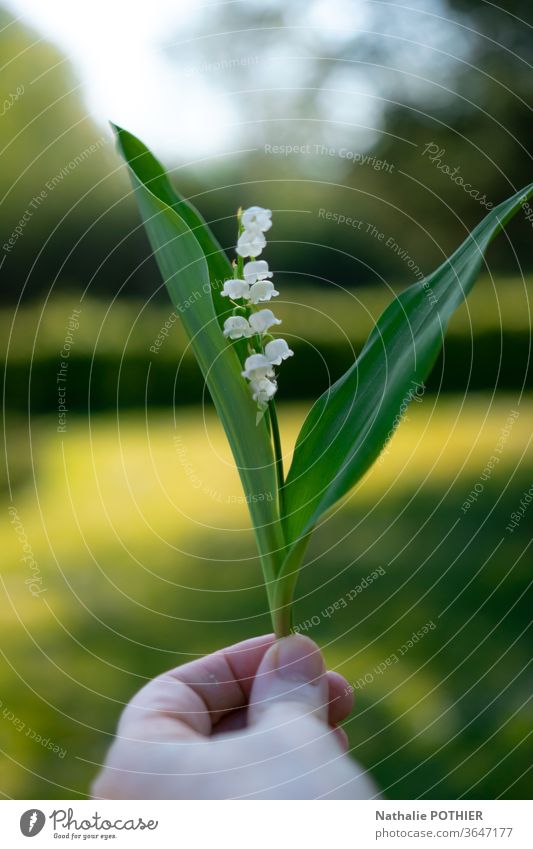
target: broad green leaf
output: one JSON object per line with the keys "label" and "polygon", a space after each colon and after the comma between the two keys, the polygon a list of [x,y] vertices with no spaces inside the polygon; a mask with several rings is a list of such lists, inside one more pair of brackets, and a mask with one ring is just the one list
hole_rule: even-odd
{"label": "broad green leaf", "polygon": [[451,257],[426,279],[411,286],[392,302],[379,319],[355,363],[313,406],[299,434],[284,493],[285,510],[284,525],[287,542],[292,544],[307,534],[326,510],[351,489],[369,468],[381,451],[403,404],[409,402],[417,388],[427,377],[441,348],[448,321],[474,284],[489,243],[533,192],[532,184],[492,210]]}
{"label": "broad green leaf", "polygon": [[119,147],[130,168],[130,173],[138,205],[155,257],[173,303],[176,307],[228,438],[239,472],[250,510],[269,591],[269,583],[278,569],[284,543],[277,505],[277,481],[272,449],[265,418],[256,426],[257,410],[241,372],[241,365],[233,347],[224,339],[213,304],[208,263],[204,251],[209,242],[203,225],[196,225],[194,233],[189,224],[193,220],[189,207],[173,203],[170,185],[156,160],[146,155],[144,146],[131,135],[118,130]]}
{"label": "broad green leaf", "polygon": [[166,172],[161,164],[141,141],[129,132],[115,125],[112,125],[117,134],[123,156],[134,170],[139,180],[155,195],[169,206],[172,207],[193,232],[203,251],[207,261],[212,288],[213,301],[216,313],[222,319],[231,313],[228,301],[220,296],[223,281],[234,276],[229,259],[203,218],[190,201],[184,199],[172,185]]}

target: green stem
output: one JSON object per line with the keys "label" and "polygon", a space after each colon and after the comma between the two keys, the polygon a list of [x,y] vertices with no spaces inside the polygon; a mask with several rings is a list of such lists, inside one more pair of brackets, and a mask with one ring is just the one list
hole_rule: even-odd
{"label": "green stem", "polygon": [[[238,255],[237,262],[237,279],[243,279],[244,270],[244,261],[242,256]],[[237,212],[238,232],[238,238],[244,230],[241,220],[243,210],[241,206]]]}
{"label": "green stem", "polygon": [[279,427],[275,403],[272,399],[268,405],[269,411],[275,457],[278,486],[278,496],[280,517],[284,515],[284,480],[283,459]]}
{"label": "green stem", "polygon": [[285,559],[276,577],[272,595],[271,610],[275,633],[278,638],[290,635],[292,624],[292,608],[294,593],[298,576],[312,531],[310,531],[293,545]]}
{"label": "green stem", "polygon": [[272,610],[272,620],[275,633],[277,640],[290,635],[292,626],[292,605],[288,605],[282,608],[276,608]]}

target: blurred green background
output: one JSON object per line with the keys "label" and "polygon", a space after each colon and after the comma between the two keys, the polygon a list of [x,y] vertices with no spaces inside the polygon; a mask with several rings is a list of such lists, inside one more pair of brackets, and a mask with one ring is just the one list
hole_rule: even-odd
{"label": "blurred green background", "polygon": [[[2,616],[0,622],[0,791],[6,798],[82,798],[111,738],[121,707],[146,680],[172,665],[270,629],[261,575],[237,474],[178,322],[162,333],[172,312],[147,245],[111,135],[83,99],[83,74],[55,43],[53,29],[42,34],[15,16],[0,10],[3,102],[0,112],[2,227],[0,310],[3,372],[4,449],[0,463]],[[352,362],[377,316],[397,291],[436,267],[486,210],[422,152],[430,142],[446,152],[440,157],[495,203],[532,179],[530,66],[533,45],[524,5],[511,1],[504,11],[483,2],[435,2],[422,9],[375,3],[373,24],[326,38],[320,27],[322,4],[259,2],[217,5],[160,48],[170,64],[195,69],[238,104],[239,145],[194,158],[160,145],[178,187],[199,206],[228,251],[234,243],[234,210],[258,202],[275,212],[267,256],[282,294],[275,306],[296,355],[282,369],[279,412],[288,455],[311,401]],[[315,622],[309,633],[323,648],[329,664],[356,686],[356,708],[346,726],[354,752],[390,798],[526,798],[531,793],[529,739],[531,724],[531,516],[527,511],[511,533],[507,527],[533,483],[531,366],[532,224],[524,214],[493,247],[476,288],[455,318],[421,403],[413,404],[381,461],[316,533],[299,588],[294,619]],[[67,340],[65,431],[58,432],[58,375]],[[380,566],[385,572],[330,617],[326,611]],[[393,168],[354,165],[339,152],[344,149],[375,157]],[[267,145],[310,145],[310,154],[272,155]],[[360,230],[324,217],[321,209],[364,221]],[[176,113],[192,77],[183,74],[169,111]],[[399,657],[401,647],[429,622],[435,626]],[[42,592],[34,598],[27,582],[38,567]],[[305,72],[292,76],[294,53],[305,58]],[[225,72],[205,71],[206,63],[227,61]],[[398,244],[398,251],[385,247],[372,228]],[[260,56],[262,60],[234,66],[232,58]],[[482,477],[499,445],[499,463]],[[334,155],[313,153],[316,145],[334,149]],[[349,1],[340,5],[351,12],[363,4]],[[19,538],[8,509],[17,510]],[[7,242],[23,220],[20,237]]]}

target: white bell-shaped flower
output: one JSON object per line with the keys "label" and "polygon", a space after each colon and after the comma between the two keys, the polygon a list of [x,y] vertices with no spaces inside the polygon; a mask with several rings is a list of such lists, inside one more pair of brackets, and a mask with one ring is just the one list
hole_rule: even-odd
{"label": "white bell-shaped flower", "polygon": [[248,297],[249,293],[249,284],[246,280],[238,279],[229,279],[224,281],[223,288],[220,294],[224,297],[228,297],[234,300]]}
{"label": "white bell-shaped flower", "polygon": [[243,211],[241,219],[242,223],[245,228],[254,229],[264,232],[270,229],[272,225],[272,211],[258,206],[253,206]]}
{"label": "white bell-shaped flower", "polygon": [[244,264],[243,272],[245,281],[251,285],[257,281],[273,277],[273,273],[269,269],[268,263],[264,260],[259,260],[255,261],[250,261]]}
{"label": "white bell-shaped flower", "polygon": [[266,377],[273,377],[274,373],[272,364],[264,354],[256,353],[249,356],[245,361],[245,367],[241,375],[250,380],[257,380]]}
{"label": "white bell-shaped flower", "polygon": [[225,321],[223,335],[227,338],[235,340],[237,339],[250,337],[253,333],[252,329],[247,319],[242,316],[230,316]]}
{"label": "white bell-shaped flower", "polygon": [[244,229],[238,239],[236,250],[237,254],[242,257],[254,257],[258,256],[266,245],[266,240],[263,234],[260,230]]}
{"label": "white bell-shaped flower", "polygon": [[250,288],[249,295],[249,299],[252,304],[257,304],[261,302],[265,302],[270,301],[272,297],[276,297],[280,294],[274,287],[271,281],[267,280],[257,280]]}
{"label": "white bell-shaped flower", "polygon": [[252,393],[253,400],[257,402],[259,410],[263,411],[267,408],[268,402],[275,396],[277,389],[277,383],[267,377],[261,378],[250,380],[250,389]]}
{"label": "white bell-shaped flower", "polygon": [[285,339],[277,338],[267,343],[265,347],[265,355],[270,362],[274,365],[280,365],[282,361],[283,361],[294,355],[294,352],[290,349]]}
{"label": "white bell-shaped flower", "polygon": [[281,324],[281,320],[276,318],[270,309],[262,309],[250,315],[249,322],[253,332],[260,334],[267,332],[272,326]]}

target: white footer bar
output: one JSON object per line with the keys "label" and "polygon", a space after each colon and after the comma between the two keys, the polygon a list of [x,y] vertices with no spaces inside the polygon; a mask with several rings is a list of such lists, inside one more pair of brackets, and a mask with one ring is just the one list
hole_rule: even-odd
{"label": "white footer bar", "polygon": [[[193,849],[239,849],[244,846],[253,849],[365,849],[371,847],[406,847],[412,849],[431,847],[474,847],[489,846],[498,849],[530,849],[533,845],[533,829],[530,803],[523,801],[352,801],[45,801],[10,801],[0,801],[0,823],[1,845],[7,847],[29,846],[40,847],[67,845],[170,847]],[[27,842],[35,836],[35,844]]]}

